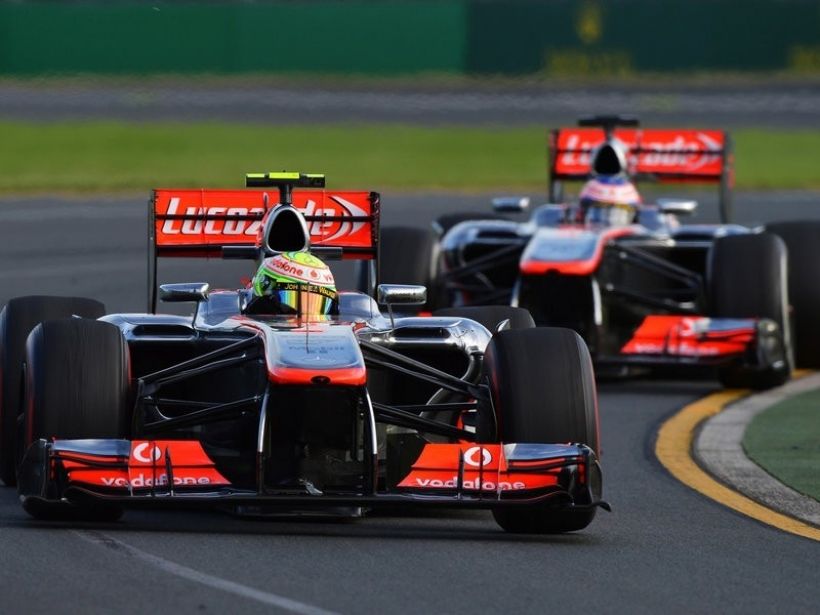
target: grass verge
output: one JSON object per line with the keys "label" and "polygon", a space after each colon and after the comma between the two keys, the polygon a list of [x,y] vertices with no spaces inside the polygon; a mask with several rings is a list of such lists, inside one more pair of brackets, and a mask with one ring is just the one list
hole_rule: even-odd
{"label": "grass verge", "polygon": [[[36,123],[0,121],[4,147],[0,148],[0,192],[11,193],[142,191],[155,186],[239,187],[245,172],[287,169],[327,173],[330,185],[371,189],[444,190],[479,191],[497,188],[541,192],[546,184],[545,127],[421,127],[391,124],[259,125],[204,122],[200,123],[83,121]],[[813,162],[820,149],[820,130],[747,130],[735,131],[738,188],[755,189],[820,188],[820,167]]]}
{"label": "grass verge", "polygon": [[820,391],[812,391],[784,401],[768,409],[756,417],[748,427],[744,436],[743,445],[749,457],[771,474],[794,489],[820,501]]}

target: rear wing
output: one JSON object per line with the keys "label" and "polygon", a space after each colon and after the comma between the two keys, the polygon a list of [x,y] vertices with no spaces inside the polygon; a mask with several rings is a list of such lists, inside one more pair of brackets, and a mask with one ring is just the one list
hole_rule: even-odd
{"label": "rear wing", "polygon": [[[156,189],[149,203],[149,310],[155,311],[157,259],[163,257],[235,258],[239,255],[258,255],[252,250],[260,244],[265,215],[279,205],[280,194],[275,190],[254,189],[236,190],[203,189]],[[377,192],[306,189],[292,192],[292,203],[304,215],[311,241],[311,247],[323,252],[333,252],[345,259],[376,260],[378,251],[380,196]]]}
{"label": "rear wing", "polygon": [[[612,135],[624,144],[628,151],[628,173],[635,181],[702,183],[718,185],[720,213],[724,223],[731,219],[731,192],[734,182],[732,141],[728,132],[713,130],[675,129],[646,129],[616,128]],[[572,128],[551,129],[548,142],[549,170],[548,198],[552,202],[560,202],[563,198],[562,182],[567,181],[584,181],[590,176],[590,153],[605,140],[603,128]]]}

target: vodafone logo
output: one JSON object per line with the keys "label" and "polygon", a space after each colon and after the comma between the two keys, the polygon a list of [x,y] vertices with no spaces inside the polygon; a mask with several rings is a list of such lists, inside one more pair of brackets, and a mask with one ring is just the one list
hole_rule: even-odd
{"label": "vodafone logo", "polygon": [[[166,212],[157,212],[167,216],[183,217],[180,219],[166,219],[161,228],[161,234],[169,235],[257,236],[263,222],[262,217],[266,211],[264,207],[222,206],[209,207],[195,206],[183,206],[180,197],[170,197]],[[348,200],[338,196],[330,196],[326,207],[318,207],[316,202],[309,199],[303,207],[297,208],[305,217],[329,217],[338,218],[367,216],[368,212]],[[354,234],[364,226],[364,221],[336,220],[316,220],[308,223],[308,230],[312,238],[327,241]],[[226,219],[203,219],[210,217],[223,217]],[[258,220],[243,219],[258,216]]]}
{"label": "vodafone logo", "polygon": [[469,449],[464,453],[464,464],[474,467],[486,466],[490,464],[493,460],[491,452],[485,448],[476,446]]}
{"label": "vodafone logo", "polygon": [[160,449],[155,444],[152,451],[148,450],[151,445],[148,442],[137,445],[132,452],[132,456],[135,461],[142,463],[152,463],[158,461],[161,457],[162,454]]}
{"label": "vodafone logo", "polygon": [[[139,473],[129,479],[122,477],[103,477],[100,479],[103,485],[107,487],[130,487],[137,488],[168,485],[168,476],[164,473],[157,476],[147,476],[143,473]],[[205,476],[173,476],[173,486],[199,486],[212,484],[211,478]]]}
{"label": "vodafone logo", "polygon": [[[522,490],[527,488],[527,484],[522,481],[505,481],[495,482],[491,480],[486,480],[481,483],[477,477],[476,479],[463,479],[462,487],[465,489],[487,491],[499,491]],[[458,484],[458,480],[455,475],[451,478],[446,480],[438,479],[416,478],[416,486],[423,488],[446,488],[450,489],[457,488]]]}

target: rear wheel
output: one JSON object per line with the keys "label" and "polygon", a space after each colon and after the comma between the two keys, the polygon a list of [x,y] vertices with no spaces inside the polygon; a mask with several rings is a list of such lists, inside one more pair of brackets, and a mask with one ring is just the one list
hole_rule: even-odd
{"label": "rear wheel", "polygon": [[[585,341],[573,330],[558,328],[534,328],[503,331],[493,336],[484,358],[484,373],[489,382],[497,417],[494,426],[487,421],[479,421],[477,440],[484,442],[548,443],[584,443],[599,455],[597,399],[592,363]],[[519,533],[556,533],[580,530],[589,525],[595,515],[595,509],[575,510],[552,509],[545,506],[522,508],[505,508],[492,511],[497,523],[507,531]],[[590,471],[593,497],[598,500],[601,495],[600,469],[596,463]],[[575,502],[579,504],[589,504],[593,502]]]}
{"label": "rear wheel", "polygon": [[786,244],[789,262],[788,275],[788,295],[792,310],[792,320],[794,335],[792,342],[794,350],[796,366],[803,368],[820,368],[820,293],[820,223],[816,221],[792,221],[767,225],[766,230],[779,236]]}
{"label": "rear wheel", "polygon": [[[379,251],[379,283],[391,284],[424,285],[428,290],[428,300],[425,309],[433,309],[435,289],[433,288],[438,255],[438,241],[432,229],[399,226],[382,228],[380,232]],[[368,278],[369,262],[360,260],[358,272],[358,289],[368,291],[369,282]]]}
{"label": "rear wheel", "polygon": [[[712,246],[707,274],[710,315],[725,318],[766,318],[776,323],[780,329],[782,342],[782,353],[773,348],[772,353],[783,354],[786,359],[777,365],[762,369],[739,365],[719,369],[719,378],[724,386],[763,389],[781,385],[790,378],[791,329],[788,308],[787,281],[787,257],[785,243],[772,233],[760,233],[729,236],[717,239]],[[760,344],[766,343],[761,337]]]}
{"label": "rear wheel", "polygon": [[26,339],[33,328],[43,320],[66,318],[74,315],[94,319],[104,315],[105,309],[102,303],[89,299],[70,297],[36,296],[29,296],[12,299],[8,302],[0,314],[0,477],[9,486],[16,484],[15,467],[15,443],[18,438],[18,418],[22,410],[21,399],[22,366],[24,358]]}
{"label": "rear wheel", "polygon": [[[129,437],[131,419],[128,347],[119,329],[109,323],[80,319],[45,321],[32,330],[26,345],[24,439],[25,448],[38,439],[116,439]],[[23,505],[30,514],[41,519],[63,517],[112,520],[123,514],[118,506],[95,503],[73,505],[45,503],[39,500],[27,500]]]}

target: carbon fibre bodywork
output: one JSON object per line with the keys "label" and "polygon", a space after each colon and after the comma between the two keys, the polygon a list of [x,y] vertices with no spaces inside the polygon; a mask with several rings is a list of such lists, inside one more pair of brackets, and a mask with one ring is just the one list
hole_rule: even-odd
{"label": "carbon fibre bodywork", "polygon": [[558,510],[602,505],[597,453],[582,444],[477,444],[474,430],[467,427],[477,412],[491,412],[492,403],[480,376],[481,357],[492,335],[479,323],[461,318],[384,318],[372,298],[360,292],[340,293],[340,316],[309,321],[291,317],[243,315],[240,310],[245,291],[216,291],[200,302],[193,318],[152,314],[122,314],[103,317],[121,330],[129,349],[136,402],[129,440],[36,440],[28,449],[18,472],[20,499],[29,509],[56,504],[83,504],[90,500],[129,505],[229,505],[248,510],[311,510],[342,506],[355,509],[410,504],[477,507],[544,505]]}
{"label": "carbon fibre bodywork", "polygon": [[[715,366],[748,374],[769,373],[787,378],[792,364],[786,283],[787,267],[784,246],[765,265],[775,271],[777,308],[766,313],[748,302],[739,309],[716,308],[713,287],[736,277],[742,263],[718,274],[713,269],[712,248],[720,239],[757,232],[730,222],[733,175],[732,140],[726,132],[710,130],[640,128],[636,117],[600,116],[578,120],[580,128],[562,128],[549,132],[549,197],[554,203],[563,197],[563,183],[589,180],[627,183],[633,197],[626,205],[629,219],[610,226],[592,223],[581,205],[547,204],[536,208],[526,222],[464,215],[454,226],[432,225],[440,232],[434,295],[440,306],[507,304],[529,309],[537,325],[568,327],[582,335],[598,365],[636,366]],[[682,224],[678,216],[694,212],[697,204],[689,200],[644,205],[629,181],[705,183],[717,186],[722,225]]]}
{"label": "carbon fibre bodywork", "polygon": [[747,318],[711,318],[708,291],[710,249],[717,238],[754,232],[739,225],[685,225],[655,205],[643,205],[633,225],[622,227],[597,227],[576,223],[578,209],[563,205],[544,205],[535,209],[526,223],[498,220],[464,221],[450,228],[440,239],[440,255],[435,295],[445,306],[505,304],[527,308],[538,325],[569,327],[583,335],[598,365],[685,366],[722,366],[738,363],[763,369],[787,360],[783,334],[772,321]]}
{"label": "carbon fibre bodywork", "polygon": [[[49,517],[49,511],[125,505],[225,505],[240,510],[362,510],[376,506],[417,505],[489,508],[536,507],[524,512],[560,516],[558,526],[540,524],[541,531],[569,531],[587,526],[602,500],[598,452],[582,442],[499,442],[491,379],[481,368],[494,334],[478,322],[462,317],[394,317],[391,304],[424,301],[423,287],[381,285],[376,294],[391,308],[387,319],[374,299],[364,292],[338,292],[331,315],[283,315],[277,304],[253,295],[251,289],[211,291],[202,283],[156,286],[157,257],[184,256],[263,259],[286,252],[307,250],[332,257],[370,260],[378,271],[379,195],[371,192],[324,192],[324,176],[284,172],[248,175],[246,191],[155,190],[149,207],[149,313],[107,315],[91,326],[116,339],[116,357],[124,362],[117,379],[128,383],[129,393],[118,389],[119,413],[128,413],[126,432],[92,439],[70,428],[71,438],[33,431],[34,404],[28,403],[20,418],[27,426],[17,478],[22,505],[36,517]],[[168,301],[194,301],[197,308],[190,317],[155,314],[156,298]],[[61,382],[57,392],[83,401],[83,389]],[[550,400],[538,400],[538,413],[574,411],[573,407],[550,408]],[[58,403],[39,407],[45,417],[64,416]],[[100,359],[87,352],[81,359],[93,374]],[[71,406],[79,419],[87,419],[84,401]],[[71,345],[61,346],[62,357],[79,361]],[[274,206],[266,188],[277,188],[280,197]],[[597,411],[588,433],[598,434]],[[530,520],[525,517],[517,530],[530,530]],[[109,403],[94,410],[107,417]],[[293,187],[311,188],[294,197]],[[592,398],[583,410],[598,408]],[[584,389],[594,398],[594,386]]]}

